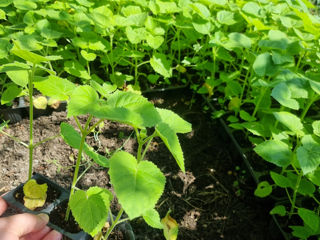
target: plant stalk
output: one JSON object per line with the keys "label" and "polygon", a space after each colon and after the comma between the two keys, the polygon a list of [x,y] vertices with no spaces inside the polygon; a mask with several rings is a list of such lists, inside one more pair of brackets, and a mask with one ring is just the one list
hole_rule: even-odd
{"label": "plant stalk", "polygon": [[301,179],[302,179],[302,175],[303,175],[301,171],[298,176],[298,177],[295,187],[293,194],[292,201],[292,203],[289,215],[289,220],[292,216],[295,208],[296,198],[297,192],[300,185]]}
{"label": "plant stalk", "polygon": [[[113,222],[109,229],[108,230],[105,236],[104,236],[107,240],[110,234],[118,223],[119,223],[119,221],[124,211],[123,208],[121,208],[116,218]],[[112,214],[111,212],[110,214]]]}
{"label": "plant stalk", "polygon": [[[72,196],[73,196],[75,187],[78,180],[78,177],[80,165],[82,157],[82,154],[85,142],[86,136],[87,136],[89,132],[87,130],[89,126],[90,121],[91,123],[92,116],[90,116],[87,121],[85,127],[81,133],[81,139],[78,153],[75,170],[74,173],[72,184],[69,197],[69,203]],[[70,206],[68,203],[68,207],[66,213],[65,220],[66,222],[69,218],[70,212]]]}
{"label": "plant stalk", "polygon": [[29,152],[29,163],[28,180],[30,180],[32,176],[33,164],[33,148],[34,150],[33,141],[33,81],[35,70],[36,65],[34,63],[31,72],[32,73],[29,73],[28,85],[29,91],[29,146],[28,144]]}

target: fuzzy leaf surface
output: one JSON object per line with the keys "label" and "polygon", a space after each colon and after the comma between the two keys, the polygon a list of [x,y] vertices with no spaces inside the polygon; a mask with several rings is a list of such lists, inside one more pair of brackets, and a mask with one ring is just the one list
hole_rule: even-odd
{"label": "fuzzy leaf surface", "polygon": [[111,193],[107,190],[102,188],[96,187],[90,187],[87,191],[79,190],[75,192],[69,202],[72,213],[79,225],[84,231],[88,233],[93,237],[102,229],[105,223],[108,216],[108,211],[110,203],[110,195]]}
{"label": "fuzzy leaf surface", "polygon": [[311,135],[306,135],[301,139],[302,145],[297,150],[297,158],[299,162],[301,168],[304,174],[307,174],[317,169],[320,163],[320,145],[313,139]]}
{"label": "fuzzy leaf surface", "polygon": [[178,165],[183,172],[185,172],[184,159],[183,153],[178,137],[175,132],[167,123],[161,122],[156,127],[156,131],[159,136],[165,144],[175,159]]}
{"label": "fuzzy leaf surface", "polygon": [[187,133],[191,131],[192,129],[192,128],[191,124],[183,119],[178,115],[172,111],[170,110],[165,109],[157,108],[157,112],[159,113],[161,120],[161,122],[168,124],[173,131],[177,133]]}
{"label": "fuzzy leaf surface", "polygon": [[52,75],[49,76],[44,78],[42,78],[38,81],[34,81],[34,85],[36,89],[40,91],[43,95],[59,100],[68,100],[73,91],[76,87],[75,84],[66,79],[62,78]]}
{"label": "fuzzy leaf surface", "polygon": [[291,160],[291,151],[288,145],[285,143],[281,141],[277,140],[268,140],[258,145],[254,148],[254,151],[265,160],[274,164],[280,167],[285,167],[289,165]]}
{"label": "fuzzy leaf surface", "polygon": [[131,220],[132,219],[144,215],[146,211],[155,207],[155,205],[163,192],[165,184],[165,178],[159,168],[151,162],[147,161],[141,161],[139,164],[133,155],[123,151],[118,151],[110,158],[110,167],[109,174],[117,196],[121,205]]}

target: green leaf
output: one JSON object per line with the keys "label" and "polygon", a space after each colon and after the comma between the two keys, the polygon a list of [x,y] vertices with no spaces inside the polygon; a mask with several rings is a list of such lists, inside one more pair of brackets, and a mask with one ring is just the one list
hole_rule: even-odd
{"label": "green leaf", "polygon": [[219,23],[227,25],[232,25],[236,23],[236,21],[234,19],[234,13],[229,11],[222,10],[217,13],[217,19]]}
{"label": "green leaf", "polygon": [[158,212],[154,209],[149,209],[144,213],[143,217],[146,223],[150,226],[154,228],[161,229],[163,229],[163,225],[162,225],[160,217]]}
{"label": "green leaf", "polygon": [[301,143],[302,141],[302,146],[298,147],[297,152],[297,158],[299,162],[301,168],[304,174],[307,174],[317,169],[320,163],[320,145],[313,139],[311,135],[306,135],[302,138]]}
{"label": "green leaf", "polygon": [[174,130],[172,130],[170,126],[167,124],[163,122],[162,122],[156,126],[156,131],[159,136],[165,144],[175,159],[178,165],[183,172],[185,172],[184,159],[183,152],[178,138]]}
{"label": "green leaf", "polygon": [[147,34],[146,40],[148,45],[154,49],[158,49],[162,44],[164,42],[164,38],[161,36],[154,36],[151,34]]}
{"label": "green leaf", "polygon": [[277,140],[268,140],[258,145],[254,148],[254,151],[265,160],[274,164],[280,167],[286,167],[290,164],[292,152],[287,144],[281,141]]}
{"label": "green leaf", "polygon": [[248,14],[250,14],[257,17],[260,17],[260,13],[261,9],[259,5],[257,4],[259,3],[253,2],[248,2],[243,6],[242,11]]}
{"label": "green leaf", "polygon": [[168,78],[172,76],[172,72],[170,60],[169,62],[164,54],[156,53],[154,53],[154,54],[150,60],[150,63],[155,72],[156,72],[162,75],[163,77]]}
{"label": "green leaf", "polygon": [[165,109],[157,108],[157,112],[159,113],[161,120],[161,122],[168,124],[173,131],[177,133],[187,133],[191,131],[192,129],[191,124],[189,123],[183,119],[178,115],[172,111],[170,110]]}
{"label": "green leaf", "polygon": [[1,98],[1,104],[4,104],[9,103],[14,100],[17,96],[19,96],[22,91],[23,90],[15,85],[9,85],[6,90],[2,93]]}
{"label": "green leaf", "polygon": [[84,231],[88,233],[93,237],[102,229],[105,223],[108,216],[108,211],[110,203],[110,194],[111,194],[108,190],[97,187],[90,187],[87,191],[79,190],[74,193],[71,198],[69,202],[70,207],[73,215],[75,219],[79,225]]}
{"label": "green leaf", "polygon": [[251,46],[251,39],[249,38],[245,35],[241,33],[235,32],[228,34],[229,41],[225,44],[224,43],[224,47],[233,49],[236,48],[250,48]]}
{"label": "green leaf", "polygon": [[275,74],[278,70],[278,67],[273,63],[271,54],[269,53],[264,53],[257,56],[253,64],[253,68],[255,72],[258,76],[271,76]]}
{"label": "green leaf", "polygon": [[9,41],[10,40],[4,39],[0,39],[0,59],[7,57],[10,49],[11,45]]}
{"label": "green leaf", "polygon": [[271,170],[270,175],[271,177],[276,184],[276,185],[280,187],[285,188],[291,187],[291,183],[289,179],[286,177],[280,174],[276,173],[272,171]]}
{"label": "green leaf", "polygon": [[308,209],[302,208],[298,208],[298,214],[302,219],[304,221],[305,225],[309,226],[313,231],[318,231],[320,222],[320,218],[319,217],[315,212]]}
{"label": "green leaf", "polygon": [[99,99],[98,95],[95,90],[91,87],[87,85],[83,85],[85,86],[80,86],[75,89],[72,94],[70,98],[70,100],[67,107],[68,113],[68,117],[82,115],[87,114],[93,112],[97,109],[98,105],[98,101]]}
{"label": "green leaf", "polygon": [[22,10],[28,11],[33,10],[37,8],[37,4],[35,2],[27,0],[13,0],[13,3],[16,8]]}
{"label": "green leaf", "polygon": [[314,232],[310,227],[306,226],[288,226],[292,229],[292,233],[291,234],[295,237],[296,237],[300,239],[307,239],[311,236],[314,235]]}
{"label": "green leaf", "polygon": [[272,51],[272,59],[274,63],[274,64],[279,65],[287,63],[293,63],[294,61],[294,57],[292,55],[282,54],[284,53],[279,53],[276,51]]}
{"label": "green leaf", "polygon": [[57,31],[53,29],[50,22],[46,19],[43,19],[39,21],[35,24],[36,28],[42,37],[49,39],[57,39],[61,37],[62,35],[62,33]]}
{"label": "green leaf", "polygon": [[80,50],[82,51],[80,52],[83,58],[87,61],[94,61],[96,57],[96,54],[94,53],[90,53],[84,50]]}
{"label": "green leaf", "polygon": [[273,114],[277,120],[293,132],[298,135],[303,135],[302,128],[303,130],[303,125],[301,122],[300,118],[299,118],[295,115],[289,112],[273,112]]}
{"label": "green leaf", "polygon": [[306,176],[308,179],[309,180],[314,184],[319,187],[320,185],[320,170],[318,167],[317,169],[307,174]]}
{"label": "green leaf", "polygon": [[144,215],[149,209],[153,209],[163,192],[165,184],[165,178],[161,171],[152,162],[146,161],[142,161],[138,163],[134,156],[124,151],[118,151],[110,158],[110,168],[109,172],[111,181],[118,199],[121,205],[131,220],[132,219]]}
{"label": "green leaf", "polygon": [[202,19],[194,19],[192,22],[192,24],[195,30],[200,33],[205,35],[205,34],[209,35],[211,31],[213,28],[213,27],[210,21],[209,21]]}
{"label": "green leaf", "polygon": [[40,79],[42,80],[34,81],[34,85],[36,89],[40,91],[43,95],[53,98],[57,100],[68,100],[70,96],[76,87],[73,83],[66,79],[57,77],[58,76],[50,75],[50,76],[43,78]]}
{"label": "green leaf", "polygon": [[94,88],[100,95],[106,98],[110,98],[109,97],[115,90],[116,92],[117,87],[116,85],[108,83],[109,82],[103,83],[102,87],[100,84],[93,80],[90,81],[90,86]]}
{"label": "green leaf", "polygon": [[292,109],[297,110],[299,109],[299,104],[297,100],[291,98],[291,92],[289,88],[286,83],[282,82],[281,82],[274,87],[272,91],[271,96],[277,100],[280,104],[284,106]]}
{"label": "green leaf", "polygon": [[[66,123],[61,123],[60,128],[61,135],[66,143],[72,147],[72,148],[79,149],[80,147],[81,137],[79,133],[70,125]],[[98,164],[103,167],[109,167],[109,160],[105,157],[93,151],[87,143],[85,143],[84,146],[83,150],[86,155],[87,155],[92,159]]]}
{"label": "green leaf", "polygon": [[188,5],[200,16],[204,19],[207,19],[211,17],[210,10],[204,5],[200,3],[196,3]]}
{"label": "green leaf", "polygon": [[75,60],[71,61],[68,61],[64,62],[64,70],[70,74],[74,76],[88,80],[90,79],[90,76],[83,66],[77,61]]}
{"label": "green leaf", "polygon": [[286,214],[286,210],[284,206],[282,205],[278,205],[274,207],[270,212],[271,216],[272,215],[276,214],[280,216],[285,216]]}
{"label": "green leaf", "polygon": [[259,46],[261,47],[265,47],[273,49],[278,49],[283,50],[287,49],[287,48],[289,44],[289,40],[286,34],[278,30],[270,30],[268,34],[268,36],[269,40],[262,40],[259,42]]}
{"label": "green leaf", "polygon": [[272,187],[267,181],[263,181],[259,183],[255,191],[254,190],[254,194],[255,196],[263,198],[271,194],[272,192]]}
{"label": "green leaf", "polygon": [[14,48],[15,49],[11,49],[11,53],[21,58],[34,64],[38,64],[42,62],[46,62],[50,61],[46,58],[40,55],[36,54],[35,53],[20,49]]}
{"label": "green leaf", "polygon": [[12,0],[1,0],[0,3],[0,7],[6,7],[12,3],[14,1]]}
{"label": "green leaf", "polygon": [[244,120],[245,121],[251,122],[256,121],[256,118],[252,116],[247,112],[243,110],[240,110],[240,118]]}
{"label": "green leaf", "polygon": [[125,32],[128,39],[132,44],[139,44],[141,41],[145,39],[146,31],[144,28],[133,28],[129,26],[129,27],[126,28]]}
{"label": "green leaf", "polygon": [[94,115],[101,118],[123,122],[135,127],[150,127],[154,126],[160,121],[160,117],[153,104],[141,95],[131,92],[123,92],[119,91],[112,94],[108,99],[106,105],[101,105],[101,107],[94,112]]}
{"label": "green leaf", "polygon": [[317,120],[312,123],[313,132],[316,136],[320,136],[320,120]]}
{"label": "green leaf", "polygon": [[25,87],[28,83],[29,74],[27,70],[18,70],[14,71],[6,71],[6,73],[11,80],[16,84],[22,87]]}

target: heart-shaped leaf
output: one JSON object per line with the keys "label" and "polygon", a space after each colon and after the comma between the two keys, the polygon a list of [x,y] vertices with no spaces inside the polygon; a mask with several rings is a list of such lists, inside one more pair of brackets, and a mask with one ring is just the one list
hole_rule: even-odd
{"label": "heart-shaped leaf", "polygon": [[138,163],[135,157],[128,153],[123,151],[118,151],[110,158],[110,167],[109,174],[117,196],[121,205],[131,220],[132,219],[144,215],[149,209],[153,209],[158,200],[163,192],[165,184],[165,178],[161,171],[152,162],[146,161],[142,161]]}
{"label": "heart-shaped leaf", "polygon": [[74,193],[71,198],[69,204],[73,215],[79,225],[84,231],[88,233],[93,237],[101,230],[105,223],[107,219],[108,215],[108,211],[111,199],[112,194],[107,190],[102,188],[96,187],[90,187],[87,191],[79,190]]}

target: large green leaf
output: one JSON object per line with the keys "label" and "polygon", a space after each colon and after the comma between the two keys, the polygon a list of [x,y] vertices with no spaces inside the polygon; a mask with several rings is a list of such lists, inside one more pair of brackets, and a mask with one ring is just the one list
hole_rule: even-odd
{"label": "large green leaf", "polygon": [[108,216],[108,211],[111,199],[112,194],[108,190],[97,187],[90,187],[87,191],[79,190],[74,193],[71,198],[69,204],[73,215],[79,225],[84,231],[88,233],[93,237],[102,229],[105,223]]}
{"label": "large green leaf", "polygon": [[22,87],[25,87],[28,83],[29,76],[29,72],[26,70],[17,70],[15,71],[7,71],[6,73],[11,80],[18,85]]}
{"label": "large green leaf", "polygon": [[265,47],[273,49],[277,49],[284,50],[288,47],[289,43],[289,40],[286,34],[278,30],[270,30],[268,34],[269,39],[267,40],[262,40],[259,42],[259,46],[261,47]]}
{"label": "large green leaf", "polygon": [[121,205],[131,220],[132,219],[144,215],[149,210],[154,208],[164,189],[165,183],[165,178],[161,171],[152,162],[146,161],[142,161],[138,163],[134,156],[124,151],[118,151],[110,158],[110,168],[109,172],[111,181],[113,185],[117,197]]}
{"label": "large green leaf", "polygon": [[253,65],[253,69],[258,76],[271,76],[275,74],[278,71],[278,67],[273,63],[271,54],[269,53],[263,53],[259,55],[258,55],[255,60]]}
{"label": "large green leaf", "polygon": [[303,125],[301,122],[300,118],[293,114],[289,112],[273,112],[273,114],[277,120],[293,132],[298,135],[303,135],[302,128],[303,130]]}
{"label": "large green leaf", "polygon": [[161,122],[168,124],[173,131],[177,133],[187,133],[191,131],[192,129],[191,124],[186,121],[183,119],[178,115],[172,111],[170,110],[157,108],[157,112],[159,113],[161,120]]}
{"label": "large green leaf", "polygon": [[72,116],[76,116],[90,113],[94,112],[98,107],[98,103],[99,97],[97,93],[91,86],[85,85],[84,86],[80,86],[75,89],[72,94],[70,98],[70,100],[67,107],[68,113],[68,117]]}
{"label": "large green leaf", "polygon": [[254,194],[255,196],[263,198],[266,197],[272,193],[272,187],[267,181],[263,181],[259,183],[255,191],[254,190]]}
{"label": "large green leaf", "polygon": [[11,48],[11,53],[21,58],[34,64],[38,64],[42,62],[47,62],[50,60],[40,55],[36,54],[35,53],[20,49],[14,48],[12,50]]}
{"label": "large green leaf", "polygon": [[15,99],[22,91],[23,90],[15,85],[11,85],[9,86],[8,86],[6,90],[2,93],[1,98],[1,104],[4,104],[9,103]]}
{"label": "large green leaf", "polygon": [[245,35],[241,33],[235,32],[228,34],[229,41],[225,44],[223,44],[224,47],[229,49],[240,48],[250,48],[251,46],[251,39]]}
{"label": "large green leaf", "polygon": [[299,109],[299,104],[297,100],[291,98],[291,92],[289,88],[286,83],[282,82],[281,82],[274,87],[272,91],[271,96],[277,100],[280,104],[284,106],[292,109],[297,110]]}
{"label": "large green leaf", "polygon": [[282,175],[272,171],[270,171],[270,175],[273,180],[276,184],[278,186],[284,188],[292,187],[290,180],[286,177]]}
{"label": "large green leaf", "polygon": [[90,76],[83,66],[77,61],[75,60],[71,61],[68,61],[64,62],[64,70],[70,74],[75,76],[81,78],[88,80],[90,79]]}
{"label": "large green leaf", "polygon": [[184,159],[183,153],[178,137],[175,132],[169,125],[164,122],[162,122],[156,126],[156,131],[159,136],[165,144],[175,159],[178,165],[183,172],[185,172]]}
{"label": "large green leaf", "polygon": [[53,29],[50,23],[47,19],[42,19],[36,23],[36,28],[44,38],[51,39],[56,39],[61,37],[62,35],[62,33],[57,31]]}
{"label": "large green leaf", "polygon": [[29,70],[30,68],[30,66],[24,63],[18,62],[12,62],[14,63],[10,63],[1,65],[0,70],[0,72],[15,71],[25,70]]}
{"label": "large green leaf", "polygon": [[315,212],[308,209],[302,208],[298,208],[298,214],[303,220],[306,225],[310,227],[313,231],[317,231],[319,230],[320,218]]}
{"label": "large green leaf", "polygon": [[285,167],[289,165],[291,161],[291,157],[292,153],[288,145],[285,143],[281,141],[277,140],[268,140],[258,145],[254,148],[254,151],[265,160],[274,164],[280,167]]}
{"label": "large green leaf", "polygon": [[172,73],[171,64],[167,59],[165,55],[159,53],[155,53],[150,60],[150,63],[155,72],[156,72],[162,75],[163,77],[168,78],[172,76]]}
{"label": "large green leaf", "polygon": [[36,9],[37,8],[37,4],[33,1],[27,0],[13,0],[14,6],[18,9],[27,11]]}
{"label": "large green leaf", "polygon": [[[101,118],[105,118],[110,120],[118,120],[110,118],[113,116],[118,117],[120,121],[122,115],[123,117],[122,123],[123,122],[127,123],[135,127],[151,127],[160,121],[160,117],[153,104],[141,95],[131,92],[125,92],[119,91],[114,93],[109,97],[107,101],[107,105],[102,105],[98,111],[96,111],[95,115]],[[117,113],[117,109],[119,110]],[[132,119],[129,118],[132,117]]]}
{"label": "large green leaf", "polygon": [[304,174],[307,174],[317,169],[320,163],[320,147],[319,143],[314,140],[311,135],[305,135],[302,139],[302,146],[300,146],[297,150],[297,158],[299,162],[301,168]]}
{"label": "large green leaf", "polygon": [[222,10],[217,13],[217,19],[219,23],[227,25],[232,25],[236,23],[235,19],[234,18],[234,13],[229,11]]}
{"label": "large green leaf", "polygon": [[[72,148],[79,149],[80,147],[81,137],[79,133],[70,125],[66,123],[61,123],[60,128],[61,135],[66,143],[72,147]],[[109,160],[105,157],[93,151],[93,149],[86,143],[85,142],[83,150],[86,155],[87,155],[92,159],[98,164],[103,167],[109,167]]]}
{"label": "large green leaf", "polygon": [[57,77],[57,76],[50,75],[50,76],[43,78],[42,79],[38,81],[34,81],[34,85],[36,89],[37,89],[44,95],[59,100],[68,100],[73,91],[76,87],[73,83],[66,79]]}

